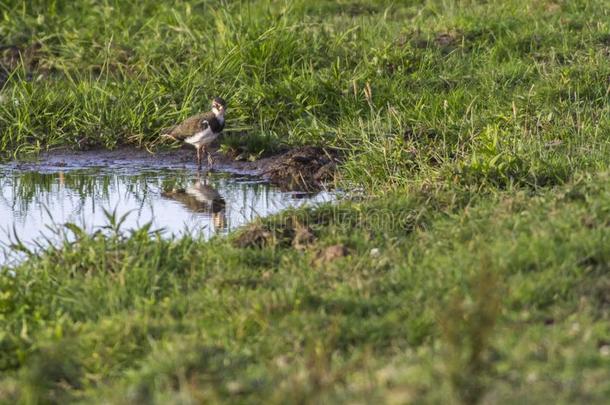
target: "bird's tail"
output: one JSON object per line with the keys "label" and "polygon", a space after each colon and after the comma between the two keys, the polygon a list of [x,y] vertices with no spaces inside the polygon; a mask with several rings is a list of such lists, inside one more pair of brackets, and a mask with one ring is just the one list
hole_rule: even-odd
{"label": "bird's tail", "polygon": [[176,127],[174,126],[170,127],[168,127],[162,128],[159,132],[161,136],[165,136],[170,134],[173,130]]}
{"label": "bird's tail", "polygon": [[171,126],[173,127],[167,127],[160,130],[160,135],[159,140],[170,139],[175,141],[178,140],[175,136],[171,135],[171,132],[174,130],[175,126]]}
{"label": "bird's tail", "polygon": [[170,133],[173,128],[165,128],[160,131],[160,132],[158,137],[150,143],[150,147],[156,147],[158,144],[163,143],[169,139],[169,140],[176,141],[177,139],[173,136]]}

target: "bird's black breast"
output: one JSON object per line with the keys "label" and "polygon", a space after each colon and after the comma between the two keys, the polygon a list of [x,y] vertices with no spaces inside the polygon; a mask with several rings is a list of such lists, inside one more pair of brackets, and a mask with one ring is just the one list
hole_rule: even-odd
{"label": "bird's black breast", "polygon": [[214,133],[218,133],[222,131],[224,127],[224,120],[222,121],[219,120],[214,116],[207,120],[209,126],[213,132]]}

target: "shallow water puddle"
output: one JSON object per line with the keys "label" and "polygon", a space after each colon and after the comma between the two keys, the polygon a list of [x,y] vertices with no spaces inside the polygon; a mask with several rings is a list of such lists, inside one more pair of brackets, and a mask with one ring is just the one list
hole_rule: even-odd
{"label": "shallow water puddle", "polygon": [[333,197],[331,193],[321,192],[316,194],[286,193],[255,178],[224,173],[214,173],[198,176],[192,170],[178,169],[171,170],[145,169],[135,172],[121,168],[107,169],[94,168],[52,172],[20,171],[10,167],[0,168],[0,251],[0,264],[11,257],[11,245],[18,239],[27,246],[35,246],[34,242],[47,237],[51,243],[58,240],[57,224],[73,223],[91,233],[109,224],[108,212],[114,212],[117,219],[126,214],[121,230],[135,229],[151,222],[151,230],[162,229],[165,236],[193,233],[208,238],[214,235],[226,233],[258,217],[277,213],[286,208],[331,201]]}

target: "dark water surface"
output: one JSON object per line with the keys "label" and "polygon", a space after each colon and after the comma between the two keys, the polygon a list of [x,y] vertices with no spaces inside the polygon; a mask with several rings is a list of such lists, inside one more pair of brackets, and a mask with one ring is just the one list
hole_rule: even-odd
{"label": "dark water surface", "polygon": [[11,166],[0,166],[0,264],[11,259],[12,246],[18,239],[27,246],[35,246],[34,242],[47,238],[52,242],[58,239],[57,224],[73,223],[90,232],[109,224],[108,212],[115,212],[116,217],[127,215],[120,229],[127,230],[139,227],[150,222],[153,229],[162,229],[165,236],[195,233],[207,238],[217,234],[224,234],[258,217],[277,213],[286,208],[331,201],[334,197],[326,191],[311,195],[282,192],[254,177],[224,173],[198,174],[191,169],[178,169],[143,168],[136,171],[122,167],[108,168],[88,168],[63,170],[58,168],[42,171],[21,170]]}

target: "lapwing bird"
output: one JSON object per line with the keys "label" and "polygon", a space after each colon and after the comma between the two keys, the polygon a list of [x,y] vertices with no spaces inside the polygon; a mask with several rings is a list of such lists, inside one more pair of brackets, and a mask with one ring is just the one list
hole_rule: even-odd
{"label": "lapwing bird", "polygon": [[213,142],[223,130],[225,124],[225,120],[224,116],[226,108],[226,101],[219,97],[212,99],[212,109],[208,112],[198,114],[188,118],[181,123],[170,129],[163,135],[179,141],[183,141],[194,146],[197,152],[197,161],[198,169],[202,168],[202,160],[203,154],[207,155],[209,169],[213,164],[213,159],[207,148],[209,144]]}

